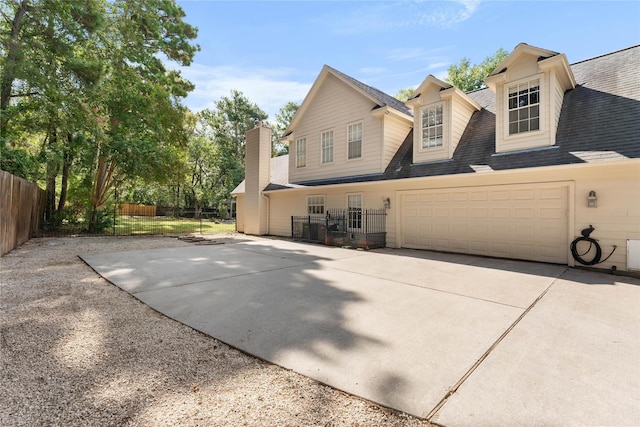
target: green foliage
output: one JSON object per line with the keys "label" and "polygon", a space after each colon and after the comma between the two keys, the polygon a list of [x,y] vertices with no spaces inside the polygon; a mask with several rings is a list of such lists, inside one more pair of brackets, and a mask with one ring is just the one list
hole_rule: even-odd
{"label": "green foliage", "polygon": [[486,57],[480,64],[475,65],[471,65],[469,59],[464,56],[458,65],[451,65],[448,69],[448,74],[445,81],[455,86],[461,90],[467,92],[485,87],[484,78],[491,74],[498,65],[507,57],[509,53],[500,47],[494,55]]}
{"label": "green foliage", "polygon": [[29,153],[26,149],[18,147],[18,148],[5,147],[0,150],[0,169],[28,180],[32,180],[35,175],[38,168],[38,163],[36,158]]}
{"label": "green foliage", "polygon": [[205,206],[221,207],[230,196],[230,192],[244,179],[244,168],[245,136],[246,132],[255,127],[255,123],[266,119],[268,115],[254,103],[250,101],[239,91],[233,90],[229,97],[222,97],[215,105],[215,110],[203,110],[197,116],[197,124],[189,144],[187,152],[187,162],[190,168],[190,180],[185,188],[190,204],[196,207]]}
{"label": "green foliage", "polygon": [[280,140],[285,134],[286,130],[294,117],[300,106],[300,105],[294,102],[289,102],[282,107],[276,115],[276,121],[273,130],[273,155],[278,156],[283,155],[288,153],[288,145],[282,143]]}
{"label": "green foliage", "polygon": [[410,98],[413,93],[415,89],[416,88],[404,88],[406,89],[401,89],[393,96],[397,99],[403,102],[405,102]]}

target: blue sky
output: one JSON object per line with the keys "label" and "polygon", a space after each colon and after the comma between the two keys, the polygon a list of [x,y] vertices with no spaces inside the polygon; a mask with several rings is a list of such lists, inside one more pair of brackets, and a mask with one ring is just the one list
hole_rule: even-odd
{"label": "blue sky", "polygon": [[216,101],[236,88],[267,112],[271,121],[287,101],[301,102],[323,66],[327,64],[392,96],[401,88],[416,87],[429,73],[444,79],[447,68],[465,56],[477,64],[501,47],[510,51],[520,42],[564,53],[572,63],[631,46],[640,43],[640,2],[636,1],[383,1],[216,1],[177,0],[187,15],[185,20],[199,28],[198,43],[201,47],[190,67],[183,69],[183,75],[197,85],[184,103],[194,111],[213,107]]}

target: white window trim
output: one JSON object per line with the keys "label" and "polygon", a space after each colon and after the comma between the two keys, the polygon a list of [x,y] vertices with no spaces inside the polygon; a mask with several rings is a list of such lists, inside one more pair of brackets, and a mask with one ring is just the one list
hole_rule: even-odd
{"label": "white window trim", "polygon": [[[359,120],[347,124],[346,129],[346,161],[350,162],[362,160],[364,157],[364,120]],[[360,124],[362,128],[361,132],[362,132],[360,143],[360,157],[349,158],[349,147],[350,143],[349,138],[349,130],[350,126],[358,125],[356,124]]]}
{"label": "white window trim", "polygon": [[[306,196],[307,208],[307,215],[325,215],[326,213],[326,196],[323,194],[311,194],[313,195],[308,195]],[[309,211],[310,203],[310,199],[314,197],[321,197],[322,199],[322,213],[310,213]],[[319,204],[315,204],[312,206],[320,206]]]}
{"label": "white window trim", "polygon": [[[546,92],[545,75],[543,72],[538,74],[512,81],[506,82],[503,87],[503,124],[504,140],[508,141],[520,139],[534,138],[544,133],[546,124],[544,118],[547,112],[548,99],[545,99]],[[539,129],[535,131],[524,132],[511,135],[509,133],[509,86],[511,86],[531,81],[537,79],[539,80]]]}
{"label": "white window trim", "polygon": [[[297,138],[295,141],[295,152],[294,152],[296,168],[305,168],[307,163],[306,159],[307,147],[307,138],[305,137],[300,137],[302,138]],[[299,159],[298,154],[298,142],[301,142],[304,141],[304,165],[300,166],[298,161]]]}
{"label": "white window trim", "polygon": [[[328,130],[321,131],[320,134],[320,165],[329,165],[335,162],[335,133],[334,129],[326,129]],[[323,134],[331,132],[332,136],[332,141],[331,150],[332,156],[331,161],[328,162],[324,162],[324,150],[322,138],[323,139]]]}
{"label": "white window trim", "polygon": [[[345,196],[346,200],[347,214],[347,224],[346,224],[348,232],[358,232],[362,231],[363,227],[362,228],[363,223],[362,223],[364,215],[364,198],[362,192],[357,192],[355,193],[347,193]],[[352,227],[351,219],[351,215],[349,211],[350,207],[349,206],[349,200],[350,196],[359,196],[360,200],[360,227]]]}
{"label": "white window trim", "polygon": [[[447,110],[445,101],[441,101],[435,103],[427,104],[420,107],[418,111],[418,127],[419,131],[418,140],[418,146],[419,152],[430,152],[445,151],[448,144],[448,140],[446,131],[447,127]],[[423,147],[422,132],[422,111],[426,109],[437,108],[438,106],[442,106],[442,145],[437,147]]]}

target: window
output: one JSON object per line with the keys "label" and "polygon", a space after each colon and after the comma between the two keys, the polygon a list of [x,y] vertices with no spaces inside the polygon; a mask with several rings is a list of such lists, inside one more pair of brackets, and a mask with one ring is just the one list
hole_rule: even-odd
{"label": "window", "polygon": [[348,231],[357,231],[361,230],[362,226],[362,194],[347,194],[347,208],[348,216],[347,223]]}
{"label": "window", "polygon": [[536,79],[530,81],[509,86],[508,91],[508,113],[509,117],[508,121],[509,135],[519,134],[532,131],[536,131],[540,129],[540,79]]}
{"label": "window", "polygon": [[296,167],[301,168],[306,166],[306,138],[301,138],[296,140],[295,150],[296,160]]}
{"label": "window", "polygon": [[324,195],[316,195],[312,196],[307,196],[307,211],[308,215],[314,215],[319,214],[323,215],[325,212],[325,199]]}
{"label": "window", "polygon": [[363,126],[362,122],[354,124],[350,125],[349,124],[347,133],[348,135],[348,159],[356,159],[362,157],[362,146],[363,130]]}
{"label": "window", "polygon": [[421,110],[421,117],[422,139],[421,148],[426,149],[442,147],[443,143],[443,104],[442,103],[431,107],[426,107]]}
{"label": "window", "polygon": [[321,162],[324,164],[333,162],[333,130],[330,131],[322,132],[321,137]]}

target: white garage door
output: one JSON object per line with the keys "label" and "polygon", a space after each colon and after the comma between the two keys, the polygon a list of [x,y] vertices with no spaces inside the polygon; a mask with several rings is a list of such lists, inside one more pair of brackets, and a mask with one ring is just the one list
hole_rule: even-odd
{"label": "white garage door", "polygon": [[566,264],[568,256],[568,186],[562,184],[552,185],[545,184],[533,186],[516,185],[432,190],[406,193],[402,194],[402,246],[408,248],[456,252]]}

